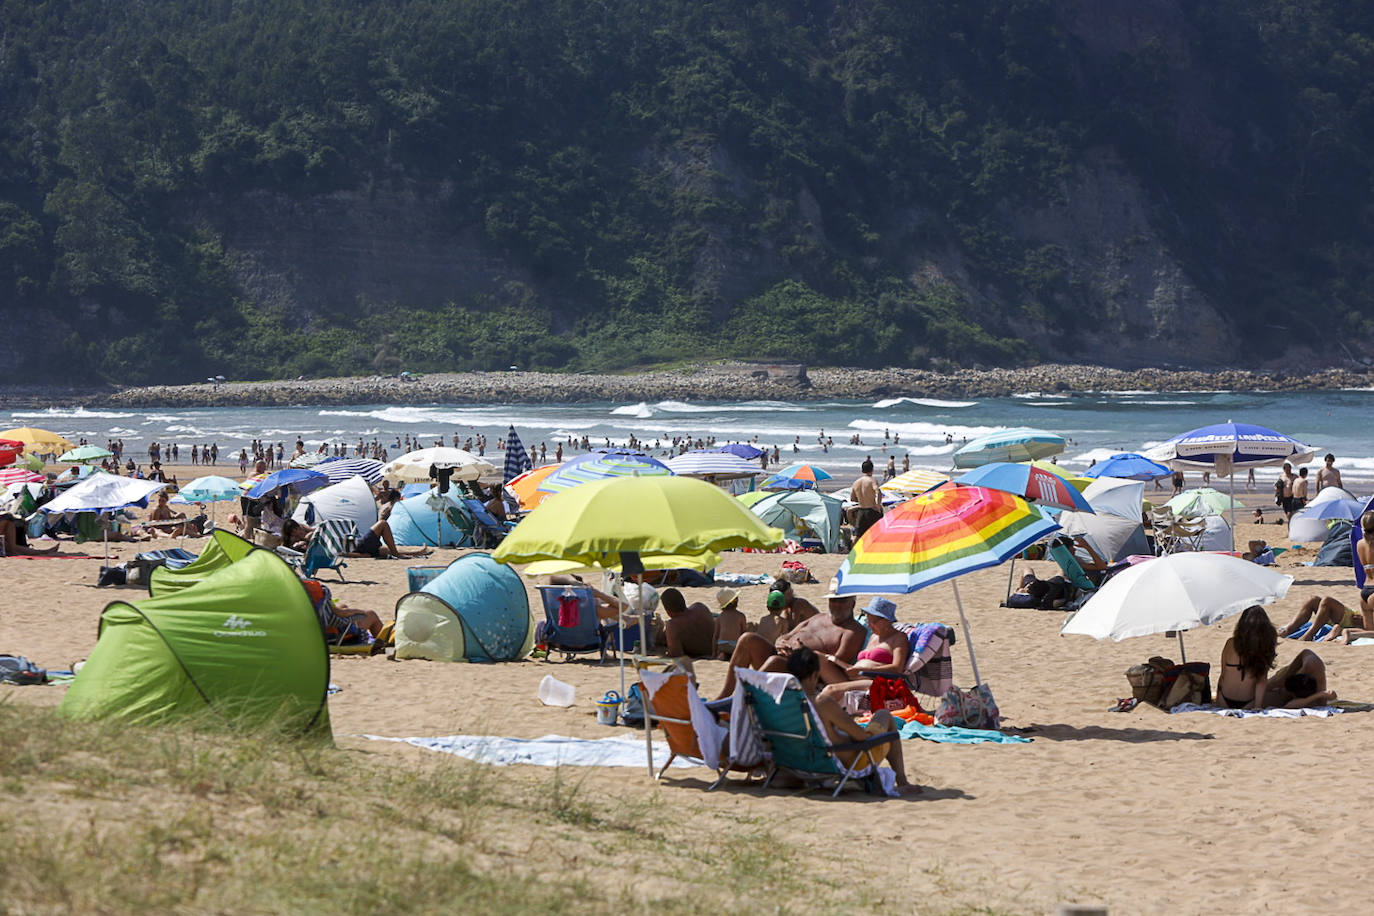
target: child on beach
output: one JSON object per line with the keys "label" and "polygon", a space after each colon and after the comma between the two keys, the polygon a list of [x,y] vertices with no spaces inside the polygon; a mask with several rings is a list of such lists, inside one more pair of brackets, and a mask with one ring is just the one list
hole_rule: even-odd
{"label": "child on beach", "polygon": [[718,590],[716,597],[720,611],[716,617],[714,635],[715,659],[728,661],[740,636],[750,630],[749,621],[738,608],[739,591],[735,589],[726,587]]}

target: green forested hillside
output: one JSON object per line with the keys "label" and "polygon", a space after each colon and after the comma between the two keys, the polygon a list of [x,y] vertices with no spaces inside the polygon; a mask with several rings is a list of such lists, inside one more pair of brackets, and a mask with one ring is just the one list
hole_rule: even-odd
{"label": "green forested hillside", "polygon": [[0,0],[0,310],[9,338],[0,347],[0,380],[63,375],[133,382],[405,369],[610,368],[691,355],[755,356],[852,365],[1010,364],[1044,357],[1109,362],[1258,363],[1310,345],[1322,360],[1358,358],[1371,351],[1374,243],[1374,4],[1323,0],[1142,0],[1138,3],[929,0],[654,0],[309,0],[112,3],[93,0]]}

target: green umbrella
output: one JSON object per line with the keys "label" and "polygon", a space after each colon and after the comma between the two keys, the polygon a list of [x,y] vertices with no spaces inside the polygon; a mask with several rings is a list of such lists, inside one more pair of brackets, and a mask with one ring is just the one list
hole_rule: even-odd
{"label": "green umbrella", "polygon": [[1183,517],[1194,517],[1214,515],[1223,515],[1233,508],[1244,508],[1243,504],[1224,493],[1213,488],[1193,488],[1185,491],[1169,500],[1166,505],[1175,515]]}
{"label": "green umbrella", "polygon": [[113,453],[107,450],[94,445],[83,445],[72,449],[60,455],[57,461],[64,462],[82,463],[101,460],[113,457]]}

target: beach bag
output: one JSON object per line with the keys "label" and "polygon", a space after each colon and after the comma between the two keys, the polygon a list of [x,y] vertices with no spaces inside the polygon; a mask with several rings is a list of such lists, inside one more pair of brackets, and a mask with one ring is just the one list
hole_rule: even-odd
{"label": "beach bag", "polygon": [[780,572],[780,577],[793,584],[806,584],[813,581],[809,567],[800,561],[782,561]]}
{"label": "beach bag", "polygon": [[935,722],[940,725],[982,729],[997,729],[1000,725],[1000,712],[988,685],[980,684],[967,691],[957,687],[952,688],[943,695],[935,715]]}
{"label": "beach bag", "polygon": [[12,655],[0,655],[0,683],[5,683],[17,685],[40,685],[48,683],[46,670],[36,665],[25,657]]}
{"label": "beach bag", "polygon": [[885,709],[893,713],[907,708],[922,711],[919,701],[914,695],[904,680],[897,678],[875,677],[869,689],[868,696],[870,711],[875,712]]}
{"label": "beach bag", "polygon": [[642,726],[644,721],[644,705],[638,684],[633,684],[628,691],[621,719],[627,726]]}
{"label": "beach bag", "polygon": [[1182,703],[1209,705],[1212,699],[1210,687],[1210,664],[1205,662],[1174,664],[1171,659],[1154,656],[1147,663],[1130,667],[1126,673],[1134,698],[1167,711]]}

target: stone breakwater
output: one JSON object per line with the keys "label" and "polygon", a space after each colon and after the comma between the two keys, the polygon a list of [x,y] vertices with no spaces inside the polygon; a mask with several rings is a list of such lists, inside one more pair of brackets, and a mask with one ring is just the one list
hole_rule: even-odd
{"label": "stone breakwater", "polygon": [[1323,390],[1374,387],[1374,371],[1326,370],[1297,376],[1236,370],[1208,371],[1152,369],[1122,370],[1088,366],[1044,365],[1016,369],[954,370],[811,368],[712,363],[682,368],[627,374],[565,374],[526,372],[435,373],[408,380],[389,376],[141,387],[57,398],[40,391],[0,393],[0,404],[42,406],[79,403],[85,406],[138,407],[253,406],[461,403],[569,403],[598,401],[629,402],[671,400],[698,401],[861,399],[905,396],[987,398],[1034,392],[1257,390]]}

